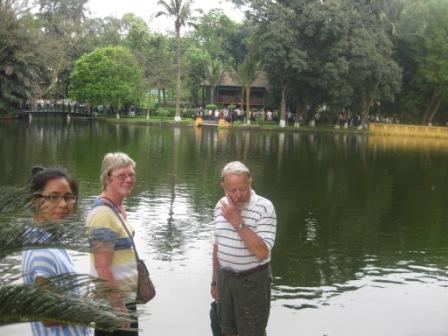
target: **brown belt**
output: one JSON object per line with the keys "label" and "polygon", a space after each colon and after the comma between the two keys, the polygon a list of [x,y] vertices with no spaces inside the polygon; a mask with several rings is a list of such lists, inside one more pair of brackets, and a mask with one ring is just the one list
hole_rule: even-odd
{"label": "brown belt", "polygon": [[251,269],[242,271],[235,271],[227,269],[221,269],[228,275],[237,277],[241,276],[245,276],[253,274],[261,271],[269,267],[269,263],[267,263],[255,267]]}

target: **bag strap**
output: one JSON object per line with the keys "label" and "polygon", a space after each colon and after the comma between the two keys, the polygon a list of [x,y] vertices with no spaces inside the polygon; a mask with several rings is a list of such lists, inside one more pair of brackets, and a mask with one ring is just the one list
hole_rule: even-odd
{"label": "bag strap", "polygon": [[131,234],[121,216],[121,214],[118,208],[109,198],[105,197],[100,197],[95,200],[92,209],[98,206],[103,205],[107,206],[113,210],[117,217],[120,221],[123,227],[128,235],[134,250],[136,261],[138,263],[140,259],[136,248],[132,234]]}

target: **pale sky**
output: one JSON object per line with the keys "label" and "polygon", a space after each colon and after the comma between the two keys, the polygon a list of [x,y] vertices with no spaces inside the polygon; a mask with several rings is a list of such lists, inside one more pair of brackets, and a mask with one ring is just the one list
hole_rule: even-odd
{"label": "pale sky", "polygon": [[[92,13],[92,16],[99,17],[114,16],[120,18],[125,13],[131,12],[143,18],[150,26],[152,30],[162,33],[173,32],[174,30],[174,22],[166,17],[152,18],[152,15],[163,9],[157,5],[158,0],[89,0],[88,6]],[[225,14],[235,21],[241,22],[244,16],[242,12],[237,9],[229,2],[225,0],[194,0],[193,5],[193,9],[201,8],[205,13],[214,8],[219,8],[223,9]]]}

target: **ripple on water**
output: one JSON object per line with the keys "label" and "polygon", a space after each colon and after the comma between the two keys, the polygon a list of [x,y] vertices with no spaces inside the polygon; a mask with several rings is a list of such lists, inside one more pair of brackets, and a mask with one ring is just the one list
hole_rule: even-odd
{"label": "ripple on water", "polygon": [[439,287],[448,287],[448,277],[445,266],[439,267],[432,263],[422,265],[414,260],[401,260],[392,265],[385,267],[374,265],[380,259],[370,256],[365,260],[369,263],[356,274],[356,279],[337,284],[337,282],[329,286],[311,287],[296,287],[283,285],[280,277],[274,278],[273,295],[273,300],[278,302],[284,307],[297,310],[310,308],[314,309],[332,304],[333,298],[351,292],[355,292],[362,288],[379,288],[386,289],[395,286],[403,286],[415,284],[432,285]]}

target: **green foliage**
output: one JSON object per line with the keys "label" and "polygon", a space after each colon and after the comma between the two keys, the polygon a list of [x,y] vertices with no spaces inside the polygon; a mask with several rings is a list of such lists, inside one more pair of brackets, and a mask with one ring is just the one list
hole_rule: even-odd
{"label": "green foliage", "polygon": [[202,86],[204,84],[206,75],[205,74],[206,63],[211,58],[208,54],[203,52],[200,48],[194,45],[190,45],[183,55],[184,65],[184,71],[186,79],[186,84],[189,86],[191,94],[192,105],[196,106],[199,105],[199,97]]}
{"label": "green foliage", "polygon": [[[448,4],[444,1],[435,0],[422,2],[415,1],[414,6],[406,9],[404,17],[396,23],[399,28],[395,44],[397,57],[403,69],[403,91],[395,108],[399,111],[401,118],[415,122],[419,120],[424,124],[432,123],[446,101],[448,96],[447,81],[448,63],[445,56],[448,49],[448,23]],[[445,116],[440,116],[444,122]],[[411,26],[409,22],[416,22]]]}
{"label": "green foliage", "polygon": [[142,75],[135,59],[128,49],[121,47],[107,47],[98,49],[91,53],[85,55],[76,62],[71,78],[72,83],[70,94],[73,99],[83,102],[86,102],[92,106],[110,104],[116,107],[121,107],[128,104],[135,104],[140,101],[143,94],[143,88]]}
{"label": "green foliage", "polygon": [[203,53],[210,55],[211,59],[219,61],[224,64],[229,65],[242,62],[246,52],[245,41],[248,35],[248,30],[246,26],[242,24],[235,23],[219,9],[213,9],[199,18],[192,36]]}
{"label": "green foliage", "polygon": [[259,53],[262,58],[271,83],[281,92],[280,105],[280,120],[285,122],[286,118],[287,91],[291,89],[294,80],[303,76],[303,72],[308,68],[308,56],[306,51],[298,34],[304,27],[297,27],[297,23],[301,22],[297,13],[285,4],[279,4],[269,3],[256,9],[258,12],[253,18],[259,17],[257,26],[256,39],[256,44]]}
{"label": "green foliage", "polygon": [[[281,119],[285,117],[287,105],[298,112],[315,113],[323,106],[332,113],[343,111],[366,114],[375,111],[394,113],[398,111],[401,119],[418,117],[425,123],[430,122],[447,101],[446,77],[447,69],[447,2],[443,0],[333,0],[319,1],[297,0],[277,1],[255,0],[232,0],[237,6],[247,5],[247,20],[242,23],[234,23],[221,10],[215,9],[196,18],[192,17],[191,0],[160,0],[158,16],[166,16],[173,19],[176,35],[172,37],[152,33],[143,19],[133,14],[125,14],[121,19],[110,17],[102,19],[85,17],[87,0],[36,0],[38,11],[34,14],[24,11],[18,17],[12,10],[13,6],[0,5],[0,41],[3,51],[0,57],[0,108],[2,112],[13,110],[29,98],[61,99],[67,97],[75,60],[99,47],[126,47],[134,55],[143,78],[146,93],[157,90],[157,105],[166,104],[164,92],[176,92],[176,116],[180,115],[180,99],[188,99],[195,106],[206,102],[207,92],[214,101],[215,86],[224,69],[235,68],[243,63],[249,54],[262,61],[271,85],[269,105],[274,108],[281,107]],[[135,95],[112,101],[116,93],[133,91],[127,83],[120,88],[88,86],[77,98],[94,102],[101,100],[102,104],[124,105],[125,101],[136,105]],[[194,20],[194,29],[181,38],[180,29]],[[150,95],[144,98],[146,106],[154,104]],[[104,82],[108,79],[98,75],[95,81]],[[140,91],[138,100],[144,97]]]}
{"label": "green foliage", "polygon": [[173,87],[174,83],[175,69],[175,60],[174,55],[169,39],[162,35],[151,35],[148,40],[143,41],[140,43],[141,47],[135,51],[138,60],[144,72],[145,79],[148,84],[148,88],[151,89],[155,86],[160,90],[170,87]]}
{"label": "green foliage", "polygon": [[50,99],[59,99],[66,98],[68,94],[69,78],[74,62],[78,58],[85,52],[91,51],[94,44],[90,41],[92,35],[86,33],[89,27],[89,23],[85,19],[87,8],[87,0],[37,0],[36,4],[40,10],[35,15],[36,21],[35,26],[36,31],[40,34],[42,47],[41,56],[47,66],[46,70],[47,74],[41,79],[40,84],[43,90],[38,96]]}
{"label": "green foliage", "polygon": [[213,110],[213,111],[217,109],[218,108],[216,104],[208,104],[207,106],[206,104],[206,109],[209,110]]}
{"label": "green foliage", "polygon": [[214,92],[217,86],[223,78],[225,69],[223,64],[220,62],[221,61],[208,59],[205,64],[205,76],[206,84],[210,86],[210,90],[211,96],[210,102],[213,104],[215,103],[214,98]]}
{"label": "green foliage", "polygon": [[161,117],[169,117],[171,113],[167,108],[160,108],[156,110],[156,115],[160,116]]}
{"label": "green foliage", "polygon": [[233,70],[233,76],[237,81],[244,89],[246,97],[246,111],[250,111],[250,99],[251,85],[256,79],[260,72],[262,68],[262,63],[256,57],[253,53],[248,53],[242,63],[237,65],[236,69]]}
{"label": "green foliage", "polygon": [[124,37],[122,31],[123,24],[122,20],[114,17],[108,17],[102,20],[98,19],[92,22],[93,28],[92,26],[93,33],[97,35],[96,42],[97,47],[102,47],[123,45],[124,43],[123,41]]}
{"label": "green foliage", "polygon": [[318,106],[328,105],[335,109],[349,108],[354,112],[358,112],[367,115],[376,101],[393,101],[400,88],[401,82],[401,70],[393,58],[392,43],[377,20],[370,15],[373,11],[366,5],[334,0],[322,2],[312,1],[294,1],[262,5],[257,1],[252,2],[258,23],[256,35],[260,54],[264,56],[265,68],[273,85],[278,88],[282,95],[281,112],[281,120],[285,118],[286,94],[293,98],[288,99],[300,109],[317,111]]}
{"label": "green foliage", "polygon": [[39,84],[42,77],[45,77],[45,64],[39,55],[40,50],[39,39],[32,31],[28,31],[26,25],[26,17],[18,18],[14,10],[7,7],[0,3],[0,110],[0,114],[16,110],[29,99],[39,92],[40,88]]}
{"label": "green foliage", "polygon": [[428,18],[428,22],[422,37],[422,48],[417,58],[418,68],[416,72],[416,78],[417,86],[429,93],[425,102],[425,111],[423,117],[423,123],[431,123],[433,118],[437,113],[441,103],[448,97],[448,60],[446,56],[448,53],[448,5],[447,1],[435,0],[428,3],[428,9],[427,14]]}

